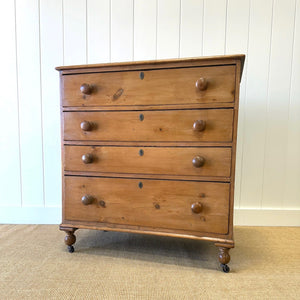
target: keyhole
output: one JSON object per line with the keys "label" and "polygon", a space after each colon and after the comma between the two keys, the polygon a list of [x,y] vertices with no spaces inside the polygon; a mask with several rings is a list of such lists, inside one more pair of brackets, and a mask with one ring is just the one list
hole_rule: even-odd
{"label": "keyhole", "polygon": [[139,151],[139,155],[142,156],[144,155],[144,152],[141,148]]}
{"label": "keyhole", "polygon": [[145,79],[144,78],[144,72],[140,72],[140,76],[139,74],[141,80]]}

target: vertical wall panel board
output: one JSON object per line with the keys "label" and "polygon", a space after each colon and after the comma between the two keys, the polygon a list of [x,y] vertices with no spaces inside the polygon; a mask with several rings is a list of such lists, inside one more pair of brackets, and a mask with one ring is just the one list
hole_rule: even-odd
{"label": "vertical wall panel board", "polygon": [[175,58],[179,57],[179,44],[180,40],[179,36],[180,30],[180,0],[158,0],[157,15],[157,59],[171,58]]}
{"label": "vertical wall panel board", "polygon": [[134,1],[134,60],[141,60],[156,59],[156,8],[156,0],[150,0],[146,1]]}
{"label": "vertical wall panel board", "polygon": [[63,0],[63,11],[64,33],[64,65],[81,64],[85,64],[87,61],[87,55],[86,50],[87,46],[86,39],[86,0]]}
{"label": "vertical wall panel board", "polygon": [[120,61],[128,61],[133,60],[133,23],[133,0],[111,0],[111,61],[115,62]]}
{"label": "vertical wall panel board", "polygon": [[204,0],[204,11],[203,34],[203,55],[220,55],[224,54],[225,48],[226,19],[226,15],[227,1],[225,0]]}
{"label": "vertical wall panel board", "polygon": [[[263,186],[263,197],[262,206],[265,208],[281,208],[283,204],[286,166],[287,140],[289,98],[290,86],[291,82],[293,38],[294,29],[295,5],[295,0],[277,0],[274,2],[273,17],[270,62],[269,88],[268,99],[267,122]],[[284,52],[281,46],[284,45]]]}
{"label": "vertical wall panel board", "polygon": [[35,0],[30,0],[26,1],[20,0],[16,0],[16,21],[17,43],[18,81],[20,132],[22,192],[22,204],[25,206],[44,206],[43,171],[43,145],[42,128],[40,70],[40,51],[39,28],[39,1]]}
{"label": "vertical wall panel board", "polygon": [[15,10],[14,1],[4,1],[1,6],[0,15],[0,34],[2,41],[5,41],[0,48],[1,58],[1,74],[0,76],[3,87],[0,99],[0,114],[1,124],[7,127],[0,130],[0,191],[1,195],[0,200],[0,206],[21,206],[20,162],[19,150],[18,115],[17,75],[16,70],[16,47],[15,24]]}
{"label": "vertical wall panel board", "polygon": [[[226,37],[225,54],[236,54],[238,53],[247,54],[248,48],[249,17],[250,4],[250,0],[228,0],[227,9],[227,18]],[[242,161],[243,148],[244,126],[245,102],[247,75],[247,55],[246,58],[240,89],[239,109],[238,128],[237,153],[236,154],[236,169],[235,192],[235,208],[239,207],[241,190],[241,183]]]}
{"label": "vertical wall panel board", "polygon": [[259,0],[252,0],[250,6],[250,15],[249,32],[248,53],[247,62],[248,60],[246,95],[244,122],[244,131],[242,164],[241,185],[240,207],[247,208],[259,208],[261,205],[264,159],[266,124],[267,99],[268,87],[269,61],[272,18],[272,0],[261,1]]}
{"label": "vertical wall panel board", "polygon": [[182,0],[181,3],[181,17],[180,50],[180,57],[194,57],[202,55],[203,27],[203,10],[204,0]]}
{"label": "vertical wall panel board", "polygon": [[285,194],[283,205],[284,208],[295,208],[300,209],[300,83],[300,12],[300,1],[297,0],[296,14],[294,32],[294,45],[293,50],[291,87],[290,94],[288,128],[286,165]]}
{"label": "vertical wall panel board", "polygon": [[63,64],[63,32],[62,9],[62,0],[56,0],[48,1],[46,0],[40,0],[40,21],[41,65],[42,99],[43,138],[44,146],[44,182],[45,206],[61,206],[61,165],[60,161],[61,157],[60,150],[60,108],[59,80],[58,73],[55,69],[55,67]]}
{"label": "vertical wall panel board", "polygon": [[110,62],[110,0],[87,0],[87,41],[88,63],[95,63]]}

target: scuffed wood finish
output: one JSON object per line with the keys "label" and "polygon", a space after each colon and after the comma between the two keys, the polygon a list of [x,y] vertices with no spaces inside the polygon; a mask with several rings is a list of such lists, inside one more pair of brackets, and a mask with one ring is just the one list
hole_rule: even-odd
{"label": "scuffed wood finish", "polygon": [[60,67],[61,83],[62,141],[63,175],[63,220],[60,228],[67,232],[67,243],[71,253],[74,249],[72,245],[75,241],[74,230],[80,228],[152,234],[211,241],[219,248],[219,260],[224,272],[229,272],[229,249],[234,247],[233,234],[233,206],[236,145],[239,96],[239,85],[245,56],[240,55],[213,57],[120,63]]}
{"label": "scuffed wood finish", "polygon": [[133,233],[144,234],[148,234],[162,236],[181,238],[197,240],[203,240],[212,242],[217,243],[226,243],[226,245],[233,245],[232,239],[227,239],[228,234],[213,233],[197,231],[190,231],[179,229],[174,230],[174,229],[163,228],[151,227],[138,226],[125,224],[125,225],[121,224],[103,223],[99,222],[75,221],[66,220],[59,226],[62,231],[64,227],[70,228],[87,229],[96,230],[113,231]]}
{"label": "scuffed wood finish", "polygon": [[[66,218],[69,220],[87,221],[117,224],[125,224],[152,227],[154,223],[159,228],[181,229],[191,231],[213,232],[226,234],[228,230],[228,210],[229,184],[221,183],[204,183],[180,181],[168,181],[136,179],[102,178],[66,177],[65,202],[65,208]],[[191,210],[194,203],[201,203],[202,207],[201,212],[195,213]],[[87,205],[82,204],[82,197],[87,195],[95,199]]]}
{"label": "scuffed wood finish", "polygon": [[64,112],[64,140],[71,140],[96,141],[174,141],[187,142],[191,141],[200,142],[232,142],[232,133],[233,109],[206,109],[204,110],[178,110],[123,112]]}
{"label": "scuffed wood finish", "polygon": [[[144,70],[125,72],[115,72],[69,75],[63,77],[63,106],[83,106],[87,107],[91,106],[145,105],[174,104],[187,104],[213,102],[233,102],[235,89],[235,66],[222,66],[220,67],[205,67],[151,70]],[[196,84],[200,78],[205,79],[207,87],[203,90],[198,88]]]}
{"label": "scuffed wood finish", "polygon": [[117,62],[112,63],[92,64],[79,65],[65,66],[56,67],[56,70],[60,71],[62,75],[69,74],[77,74],[79,69],[82,73],[97,72],[106,71],[121,71],[125,69],[127,70],[148,69],[173,68],[179,67],[206,66],[227,65],[232,64],[234,65],[240,62],[241,64],[241,69],[238,75],[240,80],[241,79],[245,58],[245,54],[236,54],[234,55],[223,55],[211,56],[171,59],[152,60],[144,61]]}
{"label": "scuffed wood finish", "polygon": [[[75,146],[65,146],[65,170],[70,171],[128,173],[180,175],[206,177],[213,176],[226,177],[230,177],[231,152],[231,148],[225,148],[187,147],[183,148],[179,147],[111,147],[107,146],[101,147]],[[204,161],[202,167],[195,167],[192,160],[198,156],[203,157]]]}

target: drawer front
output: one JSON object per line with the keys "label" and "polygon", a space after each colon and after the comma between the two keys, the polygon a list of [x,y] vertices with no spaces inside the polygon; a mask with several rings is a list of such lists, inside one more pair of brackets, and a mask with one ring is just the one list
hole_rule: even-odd
{"label": "drawer front", "polygon": [[100,147],[78,146],[65,146],[65,171],[99,172],[127,173],[138,174],[154,174],[194,176],[211,176],[230,177],[231,148],[226,148],[192,147],[189,148],[179,147],[112,147],[106,146]]}
{"label": "drawer front", "polygon": [[204,109],[202,110],[182,110],[160,111],[110,112],[64,112],[64,140],[70,140],[99,141],[177,141],[218,142],[232,142],[232,133],[233,109]]}
{"label": "drawer front", "polygon": [[229,184],[221,183],[210,183],[179,181],[107,178],[97,178],[71,177],[65,176],[65,220],[99,222],[115,224],[123,224],[150,227],[175,229],[226,234],[228,230],[229,196]]}
{"label": "drawer front", "polygon": [[227,66],[200,67],[186,68],[137,71],[112,72],[87,74],[65,75],[62,78],[63,93],[62,98],[63,106],[101,106],[124,105],[150,105],[173,104],[188,104],[218,102],[233,102],[235,89],[235,66],[231,65]]}

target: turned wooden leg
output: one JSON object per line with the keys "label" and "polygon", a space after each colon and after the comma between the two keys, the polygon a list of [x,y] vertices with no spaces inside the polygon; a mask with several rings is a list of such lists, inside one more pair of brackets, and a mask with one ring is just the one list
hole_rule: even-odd
{"label": "turned wooden leg", "polygon": [[74,228],[71,228],[73,229],[64,230],[66,233],[67,234],[64,240],[66,245],[68,246],[68,251],[71,253],[75,252],[74,251],[74,247],[72,246],[76,241],[76,235],[75,237],[74,232],[78,229]]}
{"label": "turned wooden leg", "polygon": [[232,246],[226,247],[224,245],[214,244],[218,247],[219,251],[218,255],[219,261],[224,272],[227,273],[231,270],[227,264],[229,263],[230,259],[229,251]]}

